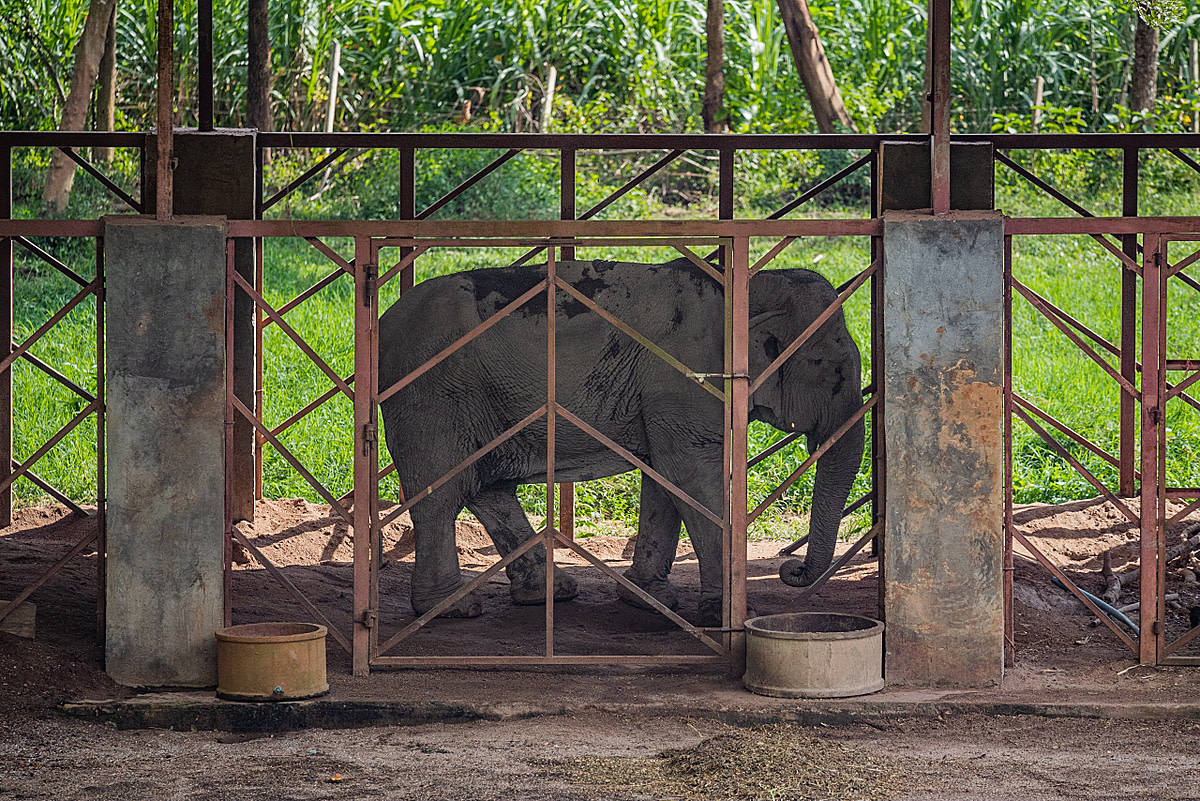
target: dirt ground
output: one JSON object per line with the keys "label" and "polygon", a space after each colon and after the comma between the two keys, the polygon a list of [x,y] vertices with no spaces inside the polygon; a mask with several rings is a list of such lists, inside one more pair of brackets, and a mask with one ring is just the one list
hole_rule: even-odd
{"label": "dirt ground", "polygon": [[[778,725],[742,729],[678,714],[653,703],[657,687],[676,693],[739,693],[736,683],[708,668],[580,668],[476,671],[390,670],[360,681],[349,677],[349,658],[332,639],[328,650],[330,682],[341,697],[394,697],[469,686],[495,704],[571,694],[576,702],[567,714],[453,724],[242,734],[211,731],[121,730],[61,714],[63,701],[131,696],[104,675],[95,632],[96,557],[85,551],[35,593],[38,637],[31,640],[0,633],[0,798],[342,799],[787,798],[1017,799],[1102,798],[1200,799],[1200,719],[1120,720],[955,714],[883,720],[837,728]],[[1051,582],[1048,571],[1018,549],[1015,568],[1016,665],[990,697],[1024,701],[1200,704],[1200,669],[1142,667],[1113,633]],[[349,632],[352,539],[325,507],[287,500],[263,503],[245,534],[341,629]],[[562,563],[581,583],[581,597],[554,610],[557,652],[699,653],[693,640],[659,617],[616,602],[612,583],[578,557],[560,551]],[[1101,555],[1112,548],[1117,572],[1136,558],[1137,532],[1112,505],[1095,500],[1018,510],[1016,526],[1058,566],[1092,592],[1101,594]],[[470,621],[440,621],[399,645],[395,653],[534,654],[544,647],[543,609],[511,606],[501,574],[483,587],[484,616]],[[47,507],[22,510],[15,525],[0,532],[0,598],[11,598],[66,552],[93,524]],[[306,619],[287,591],[250,558],[234,575],[234,622]],[[385,567],[380,576],[380,626],[385,639],[412,619],[405,592],[412,558],[412,536],[401,522],[385,532]],[[846,572],[804,602],[803,608],[878,614],[875,563],[865,551],[852,560]],[[782,542],[751,542],[748,594],[759,615],[793,610],[798,592],[775,579]],[[458,548],[465,573],[484,570],[498,558],[481,528],[462,520]],[[1200,594],[1180,565],[1169,570],[1169,591],[1178,594],[1167,631],[1181,635]],[[685,618],[695,614],[697,563],[685,539],[673,574]],[[589,551],[620,571],[632,550],[623,536],[582,539]],[[604,700],[647,705],[645,714],[605,711]],[[1176,543],[1192,525],[1185,520],[1170,533]],[[1200,638],[1180,652],[1200,654]],[[1136,581],[1122,602],[1137,600]]]}

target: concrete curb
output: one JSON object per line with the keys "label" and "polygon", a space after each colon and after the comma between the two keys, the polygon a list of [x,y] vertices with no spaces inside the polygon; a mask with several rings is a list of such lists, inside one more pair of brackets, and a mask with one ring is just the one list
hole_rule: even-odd
{"label": "concrete curb", "polygon": [[785,722],[808,726],[845,726],[863,723],[877,725],[904,719],[932,719],[965,714],[1000,717],[1025,715],[1055,718],[1131,720],[1200,720],[1200,704],[1119,702],[1070,703],[1056,704],[960,697],[949,700],[873,700],[791,701],[771,707],[665,703],[597,703],[563,704],[524,702],[497,704],[467,701],[434,701],[334,700],[326,698],[286,702],[237,702],[220,700],[208,692],[152,693],[129,699],[69,702],[60,707],[66,715],[104,722],[119,729],[160,728],[182,730],[216,730],[236,732],[272,732],[311,728],[329,729],[514,720],[544,716],[558,716],[590,712],[620,715],[689,717],[718,720],[731,725],[748,726]]}

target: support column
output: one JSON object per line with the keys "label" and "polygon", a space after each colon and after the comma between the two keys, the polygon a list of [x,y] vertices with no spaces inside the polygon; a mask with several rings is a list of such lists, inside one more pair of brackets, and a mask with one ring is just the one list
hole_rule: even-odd
{"label": "support column", "polygon": [[[173,139],[175,190],[173,212],[179,215],[211,215],[240,220],[254,219],[256,215],[256,131],[221,129],[214,131],[176,130]],[[250,409],[256,408],[255,314],[252,301],[242,293],[237,294],[234,311],[234,388],[236,396]],[[255,458],[255,432],[250,422],[239,416],[234,425],[233,488],[233,521],[253,520],[257,477]],[[240,239],[235,242],[235,268],[252,286],[256,286],[255,239]],[[156,151],[152,135],[146,151],[153,158]],[[153,185],[156,173],[152,166],[146,173]],[[152,197],[156,187],[152,186],[146,191]]]}
{"label": "support column", "polygon": [[108,480],[106,670],[117,682],[132,686],[210,686],[216,683],[215,629],[222,628],[224,607],[225,223],[221,218],[176,217],[164,223],[145,217],[110,217],[106,219],[104,251],[107,274],[107,447],[111,469]]}
{"label": "support column", "polygon": [[954,212],[942,217],[896,212],[884,216],[884,369],[886,449],[888,454],[884,606],[887,624],[886,669],[888,682],[929,686],[989,686],[1001,681],[1003,666],[1003,467],[1004,219],[994,212]]}

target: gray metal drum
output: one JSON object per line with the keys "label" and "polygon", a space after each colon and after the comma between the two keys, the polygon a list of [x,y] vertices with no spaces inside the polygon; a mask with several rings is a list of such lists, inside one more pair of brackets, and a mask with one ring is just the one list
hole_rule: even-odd
{"label": "gray metal drum", "polygon": [[753,618],[745,622],[747,657],[743,684],[750,692],[777,697],[829,698],[862,695],[877,691],[883,687],[882,664],[884,623],[864,616],[836,613],[812,612],[779,614]]}

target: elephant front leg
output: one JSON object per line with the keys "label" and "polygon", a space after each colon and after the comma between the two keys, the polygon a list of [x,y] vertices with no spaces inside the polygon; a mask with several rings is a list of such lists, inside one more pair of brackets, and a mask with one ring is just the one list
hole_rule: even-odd
{"label": "elephant front leg", "polygon": [[[675,611],[678,607],[677,593],[669,578],[677,549],[682,519],[672,496],[655,481],[644,474],[641,483],[639,521],[632,566],[625,571],[624,576],[668,608]],[[618,598],[628,604],[645,609],[654,608],[642,598],[624,586],[618,584],[617,591]]]}
{"label": "elephant front leg", "polygon": [[[411,604],[418,616],[427,613],[448,597],[459,591],[463,586],[455,538],[455,521],[457,511],[433,496],[414,506],[411,512],[416,538],[415,564],[411,582]],[[468,593],[440,613],[439,617],[475,617],[482,613],[481,603],[475,593]]]}
{"label": "elephant front leg", "polygon": [[[516,497],[516,484],[504,484],[483,489],[467,503],[467,508],[480,520],[502,556],[506,556],[536,535]],[[546,552],[543,544],[538,544],[509,564],[506,570],[510,583],[510,596],[514,603],[521,605],[544,604],[546,597]],[[578,587],[575,579],[555,567],[553,596],[556,601],[570,600],[578,595]]]}

